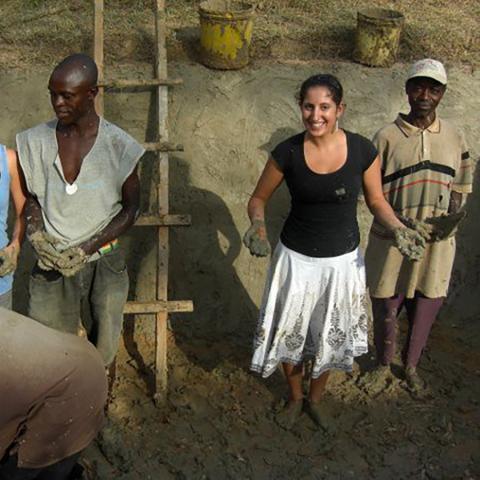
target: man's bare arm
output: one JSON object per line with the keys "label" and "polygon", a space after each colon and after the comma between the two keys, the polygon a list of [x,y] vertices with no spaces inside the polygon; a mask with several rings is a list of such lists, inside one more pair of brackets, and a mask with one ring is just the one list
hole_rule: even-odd
{"label": "man's bare arm", "polygon": [[32,195],[28,193],[26,200],[24,210],[24,215],[26,223],[27,238],[29,238],[36,232],[44,230],[44,224],[42,214],[41,207],[36,198]]}
{"label": "man's bare arm", "polygon": [[23,174],[21,170],[16,152],[7,148],[8,167],[10,175],[10,191],[15,212],[15,221],[11,238],[10,245],[13,245],[18,251],[23,240],[25,231],[25,218],[23,214],[25,205],[27,191]]}
{"label": "man's bare arm", "polygon": [[123,184],[122,191],[122,209],[105,228],[88,240],[78,245],[88,256],[99,250],[101,246],[115,239],[125,232],[134,222],[138,213],[140,201],[140,184],[137,172],[137,167]]}

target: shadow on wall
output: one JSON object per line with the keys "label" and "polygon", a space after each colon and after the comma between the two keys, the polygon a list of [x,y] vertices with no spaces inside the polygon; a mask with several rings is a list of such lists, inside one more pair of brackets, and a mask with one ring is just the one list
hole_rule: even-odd
{"label": "shadow on wall", "polygon": [[[147,302],[156,300],[157,276],[157,256],[158,236],[156,227],[132,227],[123,239],[122,244],[125,250],[129,276],[129,300]],[[124,315],[123,342],[129,355],[135,362],[139,372],[143,377],[150,392],[154,393],[155,377],[154,369],[155,355],[155,315]],[[158,204],[159,166],[157,155],[152,152],[147,152],[142,158],[139,164],[138,171],[141,186],[140,209],[141,215],[158,215]],[[145,135],[145,142],[157,142],[157,132],[158,118],[156,104],[156,94],[152,92],[148,103],[147,124]]]}
{"label": "shadow on wall", "polygon": [[[237,345],[239,354],[231,358],[240,368],[246,368],[250,361],[251,343],[258,315],[258,309],[239,278],[234,264],[243,247],[240,233],[236,227],[230,211],[225,202],[216,193],[191,185],[190,166],[185,160],[172,155],[169,160],[170,170],[171,213],[191,214],[193,224],[189,227],[174,227],[170,232],[169,299],[174,300],[193,299],[195,312],[170,315],[170,326],[177,340],[177,344],[192,361],[207,370],[211,370],[225,359],[224,345],[234,349]],[[149,277],[154,283],[155,269],[149,269],[149,273],[145,273],[145,264],[155,263],[155,235],[144,229],[136,229],[129,234],[128,261],[131,280],[131,297],[138,296],[139,290],[145,290]],[[127,350],[136,360],[140,368],[150,376],[148,355],[143,355],[146,340],[148,344],[147,349],[152,351],[154,339],[151,319],[146,318],[147,330],[141,334],[142,322],[137,318],[134,325],[129,317],[125,323],[124,339]],[[271,245],[275,246],[289,207],[289,194],[284,184],[275,194],[267,209],[267,226]],[[293,129],[283,128],[276,131],[267,143],[259,147],[270,152],[275,145],[297,132]],[[203,340],[211,347],[198,352],[191,347],[191,339]],[[154,178],[153,171],[145,178]],[[154,289],[149,288],[150,294],[154,296]],[[142,345],[138,349],[136,337]],[[221,340],[222,345],[212,346]]]}
{"label": "shadow on wall", "polygon": [[199,40],[199,27],[183,27],[175,30],[174,38],[178,44],[178,49],[175,49],[175,43],[173,43],[173,47],[175,52],[178,57],[182,55],[182,54],[186,54],[189,60],[196,63],[201,63],[200,47]]}
{"label": "shadow on wall", "polygon": [[[254,329],[258,310],[236,273],[234,263],[240,253],[242,247],[241,236],[235,225],[231,214],[224,201],[213,192],[191,185],[188,162],[172,155],[170,162],[172,212],[187,213],[192,216],[192,225],[186,228],[180,227],[171,229],[170,246],[170,297],[177,299],[192,299],[195,307],[194,313],[172,315],[171,326],[175,333],[187,338],[201,338],[211,341],[224,340],[244,346],[249,346]],[[207,357],[195,359],[204,368],[211,369],[219,362],[212,351]]]}
{"label": "shadow on wall", "polygon": [[[473,191],[467,202],[467,216],[460,228],[456,238],[457,242],[457,250],[446,306],[441,317],[450,319],[450,324],[478,318],[480,314],[480,302],[478,301],[480,280],[480,245],[479,241],[480,227],[478,220],[480,213],[480,169],[476,167],[474,176]],[[478,322],[475,322],[476,327],[478,330]]]}

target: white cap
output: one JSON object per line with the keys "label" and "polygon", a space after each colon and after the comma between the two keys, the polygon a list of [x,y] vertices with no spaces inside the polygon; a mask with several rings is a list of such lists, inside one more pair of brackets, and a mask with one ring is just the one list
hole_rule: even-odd
{"label": "white cap", "polygon": [[414,63],[411,67],[408,76],[407,80],[417,77],[425,77],[433,79],[437,81],[443,85],[447,85],[447,75],[444,67],[442,63],[436,60],[432,59],[423,59]]}

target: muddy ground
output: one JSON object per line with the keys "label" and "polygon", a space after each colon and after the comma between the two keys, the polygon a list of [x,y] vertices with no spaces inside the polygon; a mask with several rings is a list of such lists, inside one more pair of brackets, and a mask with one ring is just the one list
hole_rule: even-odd
{"label": "muddy ground", "polygon": [[[252,258],[240,242],[248,223],[245,206],[271,146],[301,128],[293,95],[302,79],[317,71],[334,72],[345,83],[347,110],[341,126],[369,136],[406,106],[403,91],[404,65],[375,70],[348,63],[297,63],[270,64],[237,72],[215,72],[193,63],[170,64],[170,75],[184,78],[184,85],[172,91],[170,107],[170,140],[185,144],[185,153],[171,155],[171,212],[192,214],[192,227],[171,229],[170,299],[194,299],[195,312],[170,317],[168,405],[157,409],[151,400],[154,334],[152,318],[127,319],[118,362],[118,375],[106,430],[84,456],[97,480],[170,479],[480,479],[479,423],[480,419],[480,342],[478,288],[480,278],[479,191],[473,194],[468,206],[469,216],[462,226],[450,297],[435,326],[419,370],[430,386],[428,399],[413,399],[402,386],[400,360],[394,366],[397,377],[385,391],[373,396],[358,386],[359,376],[374,365],[372,352],[359,359],[353,374],[334,373],[326,391],[325,408],[336,433],[328,436],[317,430],[305,414],[294,429],[286,433],[273,422],[273,413],[286,392],[280,372],[265,380],[249,373],[250,346],[268,261]],[[15,132],[51,117],[46,86],[48,71],[0,73],[3,113],[0,117],[1,140],[12,145]],[[475,159],[480,154],[480,73],[459,67],[450,70],[450,84],[439,113],[465,129]],[[132,279],[131,298],[146,299],[154,297],[155,238],[151,230],[136,229],[124,239]],[[106,117],[134,134],[140,140],[151,140],[153,103],[148,93],[112,95],[107,98]],[[288,193],[280,188],[269,206],[268,228],[271,241],[275,242],[288,208]],[[15,305],[21,312],[26,310],[26,282],[32,259],[26,247],[15,284]],[[148,211],[153,204],[156,173],[152,159],[146,158],[142,163],[143,211]],[[371,218],[360,203],[360,217],[364,239]],[[148,76],[147,69],[137,67],[111,74]]]}

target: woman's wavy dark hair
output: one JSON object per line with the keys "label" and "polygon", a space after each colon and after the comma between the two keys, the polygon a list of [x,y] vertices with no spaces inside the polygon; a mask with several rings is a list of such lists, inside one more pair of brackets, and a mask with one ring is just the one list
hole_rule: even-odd
{"label": "woman's wavy dark hair", "polygon": [[301,86],[299,91],[296,96],[296,99],[301,106],[309,89],[314,87],[318,87],[320,86],[328,88],[331,94],[333,99],[337,106],[342,102],[343,96],[343,88],[340,82],[334,75],[328,74],[317,74],[310,77],[303,82]]}

